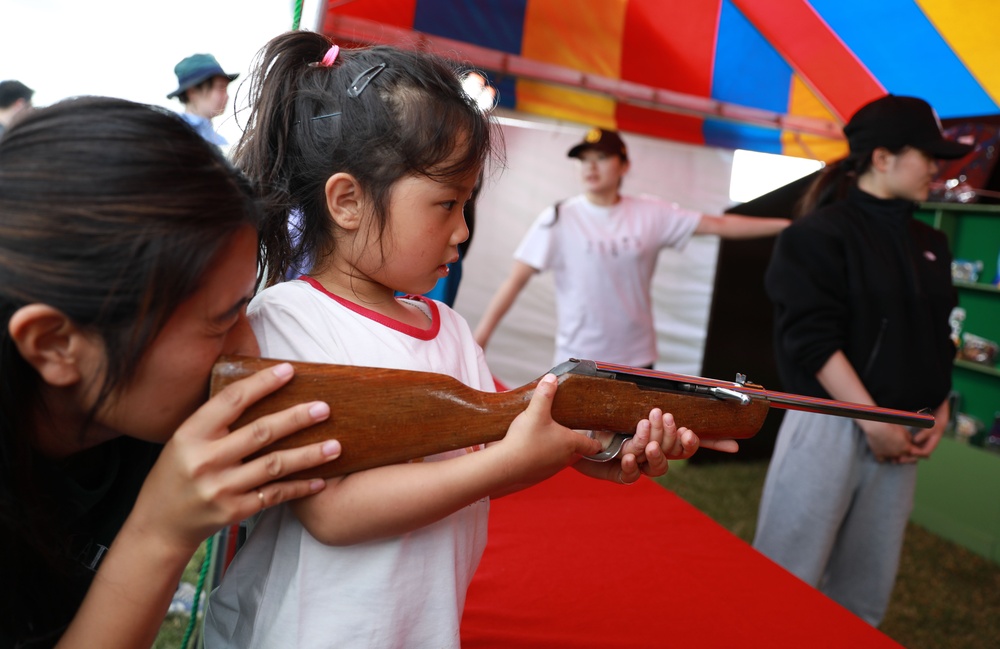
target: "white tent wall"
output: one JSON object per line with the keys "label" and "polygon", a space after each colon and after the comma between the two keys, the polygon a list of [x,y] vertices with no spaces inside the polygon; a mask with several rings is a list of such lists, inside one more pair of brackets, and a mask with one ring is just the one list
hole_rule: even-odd
{"label": "white tent wall", "polygon": [[[587,129],[508,117],[499,117],[506,148],[506,168],[489,176],[478,200],[474,236],[463,266],[463,276],[454,307],[475,327],[492,296],[509,272],[514,250],[537,215],[548,206],[580,192],[579,163],[565,155],[581,139]],[[694,236],[684,251],[662,250],[653,286],[654,310],[658,334],[658,368],[688,374],[700,373],[719,239],[711,236]],[[624,133],[631,164],[623,185],[623,193],[655,195],[707,214],[720,214],[732,203],[728,198],[733,151],[681,144]],[[543,374],[554,365],[555,312],[554,285],[551,273],[536,274],[496,330],[487,348],[487,360],[496,377],[511,387],[521,385]]]}

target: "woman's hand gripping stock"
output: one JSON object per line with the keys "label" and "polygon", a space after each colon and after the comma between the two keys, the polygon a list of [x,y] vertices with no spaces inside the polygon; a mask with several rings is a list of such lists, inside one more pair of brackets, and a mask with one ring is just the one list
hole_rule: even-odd
{"label": "woman's hand gripping stock", "polygon": [[207,402],[185,421],[166,445],[144,484],[129,523],[145,532],[147,540],[157,539],[178,551],[190,554],[206,538],[227,525],[234,524],[270,506],[318,492],[324,488],[325,481],[318,479],[281,479],[290,474],[322,464],[339,456],[342,448],[337,440],[329,440],[290,450],[275,451],[249,461],[247,457],[275,441],[327,418],[330,413],[329,405],[320,401],[300,404],[230,431],[230,427],[248,406],[285,385],[294,375],[294,368],[286,362],[258,372],[227,387]]}

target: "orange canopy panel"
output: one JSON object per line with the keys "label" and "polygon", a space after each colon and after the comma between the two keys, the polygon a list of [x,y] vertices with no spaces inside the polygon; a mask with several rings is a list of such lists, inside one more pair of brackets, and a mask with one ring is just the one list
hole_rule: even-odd
{"label": "orange canopy panel", "polygon": [[887,92],[922,97],[932,104],[943,119],[997,114],[1000,91],[1000,41],[991,33],[1000,20],[1000,3],[990,0],[879,0],[587,0],[575,3],[564,0],[326,0],[319,29],[340,43],[388,43],[431,50],[464,60],[487,73],[500,93],[500,105],[518,111],[590,125],[596,125],[685,142],[833,160],[847,151],[839,128],[859,106]]}

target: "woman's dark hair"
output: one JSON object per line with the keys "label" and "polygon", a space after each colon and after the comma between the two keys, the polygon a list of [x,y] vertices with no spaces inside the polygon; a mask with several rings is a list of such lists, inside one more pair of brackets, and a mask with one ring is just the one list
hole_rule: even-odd
{"label": "woman's dark hair", "polygon": [[[259,213],[250,185],[216,150],[174,113],[123,100],[93,97],[72,99],[33,111],[6,132],[0,143],[0,341],[0,520],[5,540],[0,546],[8,562],[41,562],[56,575],[63,567],[62,529],[52,513],[61,495],[46,490],[33,444],[34,420],[39,414],[40,376],[20,355],[7,329],[13,313],[25,305],[39,303],[51,306],[102,341],[106,360],[97,404],[131,380],[145,351],[176,308],[199,288],[203,275],[232,236],[243,227],[258,227]],[[53,589],[53,583],[27,583],[6,581],[16,602],[32,602],[31,589]],[[84,432],[67,430],[66,436]]]}
{"label": "woman's dark hair", "polygon": [[[325,183],[331,175],[342,171],[355,177],[372,202],[378,233],[384,232],[392,185],[402,177],[418,174],[444,181],[454,180],[483,164],[497,149],[490,120],[461,87],[461,71],[449,62],[435,56],[383,46],[341,51],[331,67],[320,64],[332,44],[328,38],[310,31],[288,32],[272,39],[259,54],[250,83],[250,111],[245,133],[235,148],[234,161],[259,187],[264,200],[265,222],[260,235],[268,285],[283,280],[289,267],[300,266],[305,259],[320,260],[335,249],[337,234],[326,206]],[[294,211],[298,214],[301,236],[294,242],[288,233],[288,216]]]}
{"label": "woman's dark hair", "polygon": [[[803,216],[812,212],[821,207],[846,197],[849,189],[857,183],[857,179],[871,168],[873,150],[852,152],[847,157],[826,166],[819,174],[796,204],[795,211],[795,217]],[[900,147],[896,149],[887,149],[895,155],[906,147]]]}

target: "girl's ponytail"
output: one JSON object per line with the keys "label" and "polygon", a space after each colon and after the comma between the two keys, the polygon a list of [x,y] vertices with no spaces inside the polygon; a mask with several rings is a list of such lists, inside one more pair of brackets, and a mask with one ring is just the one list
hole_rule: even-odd
{"label": "girl's ponytail", "polygon": [[301,157],[297,155],[294,130],[301,120],[297,112],[304,76],[314,72],[313,68],[330,49],[331,43],[326,37],[309,31],[295,31],[283,34],[271,40],[257,55],[249,89],[250,109],[243,136],[235,147],[233,157],[235,164],[255,182],[263,206],[264,218],[259,234],[261,249],[261,273],[267,273],[268,285],[281,280],[294,260],[301,257],[301,244],[292,240],[288,225],[289,216],[297,204],[294,183],[300,176]]}

